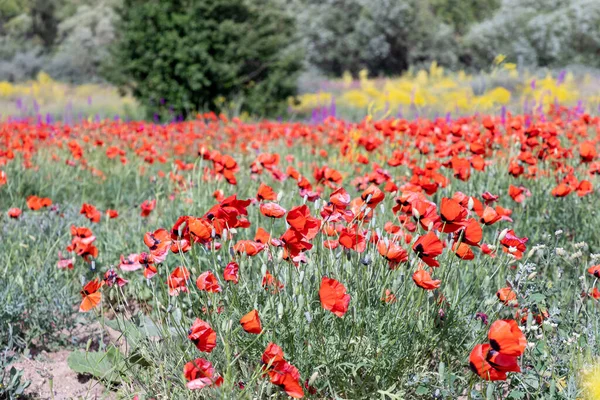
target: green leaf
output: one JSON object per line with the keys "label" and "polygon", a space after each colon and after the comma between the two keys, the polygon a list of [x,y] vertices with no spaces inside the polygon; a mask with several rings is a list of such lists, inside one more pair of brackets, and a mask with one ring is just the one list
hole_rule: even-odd
{"label": "green leaf", "polygon": [[122,360],[122,356],[116,347],[110,346],[106,352],[92,352],[76,351],[70,354],[67,360],[68,365],[75,373],[91,375],[98,379],[116,382],[122,380],[117,371]]}
{"label": "green leaf", "polygon": [[429,389],[428,388],[423,386],[420,386],[416,389],[415,393],[418,395],[425,395],[429,393]]}

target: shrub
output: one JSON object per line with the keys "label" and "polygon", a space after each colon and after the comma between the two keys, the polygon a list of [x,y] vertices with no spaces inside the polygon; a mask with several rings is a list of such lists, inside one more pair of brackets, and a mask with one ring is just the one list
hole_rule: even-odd
{"label": "shrub", "polygon": [[538,66],[562,66],[574,63],[581,63],[593,66],[600,66],[598,55],[600,51],[600,33],[596,28],[600,23],[600,3],[594,0],[530,0],[526,1],[514,0],[503,0],[501,7],[491,18],[473,26],[466,38],[466,43],[472,51],[474,67],[487,67],[498,53],[506,54],[509,59],[525,65]]}
{"label": "shrub", "polygon": [[445,66],[455,66],[457,59],[456,42],[451,28],[440,21],[433,13],[427,2],[412,0],[392,1],[386,0],[328,0],[324,1],[308,0],[298,0],[296,4],[300,30],[303,38],[308,61],[321,69],[324,73],[338,76],[347,70],[355,75],[362,69],[366,68],[375,75],[386,74],[398,74],[414,64],[429,63],[434,60]]}
{"label": "shrub", "polygon": [[296,75],[300,68],[299,54],[290,47],[294,33],[294,23],[270,0],[212,0],[203,2],[180,0],[156,1],[125,0],[119,12],[118,37],[114,50],[114,64],[108,68],[108,78],[123,88],[131,88],[133,93],[150,113],[170,118],[188,115],[202,109],[221,110],[229,104],[222,99],[241,102],[241,109],[256,114],[277,114],[284,110],[281,101],[294,94],[296,87]]}

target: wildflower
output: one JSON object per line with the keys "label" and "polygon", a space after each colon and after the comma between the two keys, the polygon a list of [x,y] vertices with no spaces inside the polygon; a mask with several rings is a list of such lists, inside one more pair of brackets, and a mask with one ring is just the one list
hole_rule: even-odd
{"label": "wildflower", "polygon": [[320,300],[323,308],[335,314],[337,316],[342,318],[347,311],[349,303],[351,298],[349,294],[346,293],[346,289],[344,285],[334,279],[326,277],[323,277],[319,291]]}
{"label": "wildflower", "polygon": [[260,334],[262,331],[262,327],[260,318],[257,310],[252,310],[241,318],[240,323],[245,331],[249,333],[256,334]]}
{"label": "wildflower", "polygon": [[210,326],[207,322],[203,321],[198,318],[196,319],[191,327],[188,332],[188,337],[196,346],[200,351],[210,353],[216,346],[216,333]]}

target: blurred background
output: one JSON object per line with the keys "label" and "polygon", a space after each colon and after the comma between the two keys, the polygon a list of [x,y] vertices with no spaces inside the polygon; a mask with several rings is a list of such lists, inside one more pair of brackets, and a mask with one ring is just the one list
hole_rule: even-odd
{"label": "blurred background", "polygon": [[367,116],[444,117],[475,113],[540,112],[557,103],[596,112],[600,103],[600,0],[175,0],[0,0],[0,111],[2,119],[34,117],[43,122],[106,118],[176,120],[207,111],[224,112],[244,118],[275,118],[308,119],[318,122],[330,116],[356,120]]}

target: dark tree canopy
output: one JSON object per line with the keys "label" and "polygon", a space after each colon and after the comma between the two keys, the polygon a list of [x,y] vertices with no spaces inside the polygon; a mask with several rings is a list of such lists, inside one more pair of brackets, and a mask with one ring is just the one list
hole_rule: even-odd
{"label": "dark tree canopy", "polygon": [[117,28],[117,41],[113,53],[113,63],[109,70],[108,78],[124,88],[130,88],[151,115],[159,115],[163,118],[184,117],[201,110],[220,110],[234,100],[237,108],[258,115],[275,115],[285,111],[284,100],[295,94],[297,74],[301,65],[301,57],[292,47],[295,33],[293,20],[269,0],[124,0]]}

